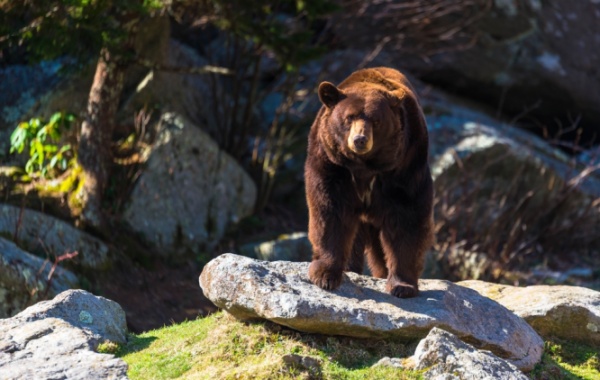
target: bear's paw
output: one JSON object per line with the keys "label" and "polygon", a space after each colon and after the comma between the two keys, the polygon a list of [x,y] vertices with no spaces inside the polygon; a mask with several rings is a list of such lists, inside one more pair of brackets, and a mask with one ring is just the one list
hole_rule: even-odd
{"label": "bear's paw", "polygon": [[322,260],[313,260],[309,267],[309,277],[312,283],[318,286],[323,289],[328,290],[333,290],[338,288],[341,284],[343,276],[343,269],[328,265]]}

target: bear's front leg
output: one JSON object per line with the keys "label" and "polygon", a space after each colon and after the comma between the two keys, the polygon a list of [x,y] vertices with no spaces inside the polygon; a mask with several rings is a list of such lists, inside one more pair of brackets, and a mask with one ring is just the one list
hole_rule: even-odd
{"label": "bear's front leg", "polygon": [[312,283],[326,290],[332,290],[338,288],[342,281],[343,273],[349,262],[352,246],[358,227],[358,217],[352,210],[352,199],[343,185],[344,180],[332,181],[330,176],[328,181],[323,181],[321,177],[308,177],[306,182],[309,213],[309,221],[308,236],[313,248],[312,262],[309,267],[309,277]]}
{"label": "bear's front leg", "polygon": [[387,225],[383,227],[380,236],[388,272],[386,290],[391,294],[400,298],[409,298],[417,296],[419,292],[418,285],[418,280],[424,266],[424,260],[426,252],[430,245],[432,233],[430,227],[427,223],[422,224],[416,223],[411,225],[408,221],[398,218],[389,218]]}
{"label": "bear's front leg", "polygon": [[326,290],[333,290],[339,287],[342,281],[343,273],[349,260],[352,244],[357,228],[357,223],[353,221],[343,220],[338,216],[332,215],[328,218],[318,217],[311,216],[309,227],[309,238],[313,247],[313,255],[311,264],[309,266],[309,277],[312,283]]}

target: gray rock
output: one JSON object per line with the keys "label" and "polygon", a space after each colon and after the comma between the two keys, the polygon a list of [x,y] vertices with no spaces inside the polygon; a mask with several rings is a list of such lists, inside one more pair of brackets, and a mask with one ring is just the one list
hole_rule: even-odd
{"label": "gray rock", "polygon": [[170,254],[181,255],[188,253],[197,253],[212,249],[222,237],[228,225],[238,221],[252,212],[256,198],[257,190],[253,181],[231,156],[220,150],[216,143],[204,132],[177,115],[167,113],[161,119],[161,133],[151,152],[144,171],[138,180],[132,193],[130,201],[124,213],[124,218],[132,228],[157,247],[165,256]]}
{"label": "gray rock", "polygon": [[111,355],[95,353],[99,343],[107,340],[124,343],[126,334],[124,311],[117,304],[109,300],[79,290],[63,292],[53,300],[34,305],[12,318],[0,320],[0,379],[127,379],[127,363]]}
{"label": "gray rock", "polygon": [[275,240],[258,243],[254,243],[246,244],[240,247],[240,254],[247,257],[256,258],[261,260],[274,261],[280,260],[297,262],[310,261],[312,257],[312,246],[305,232],[298,232],[280,236]]}
{"label": "gray rock", "polygon": [[[432,174],[435,180],[436,204],[436,219],[440,227],[437,237],[441,247],[449,242],[449,250],[440,249],[439,263],[450,265],[443,271],[459,278],[493,278],[493,272],[509,270],[517,265],[524,266],[517,260],[527,259],[527,254],[543,252],[546,257],[567,259],[568,251],[592,255],[600,251],[600,208],[596,200],[600,195],[600,172],[592,172],[536,136],[502,123],[467,105],[438,92],[432,91],[421,101],[427,112],[430,141]],[[468,268],[462,264],[469,260]]]}
{"label": "gray rock", "polygon": [[58,265],[52,272],[53,263],[49,262],[22,250],[10,241],[0,238],[0,318],[11,317],[29,305],[41,300],[53,297],[65,290],[78,287],[78,278],[72,273]]}
{"label": "gray rock", "polygon": [[469,379],[476,380],[528,380],[526,376],[512,364],[505,360],[499,358],[488,351],[478,350],[472,346],[463,342],[454,335],[441,329],[434,327],[424,340],[419,343],[411,360],[417,370],[426,370],[423,375],[425,379],[437,380],[448,379],[465,380]]}
{"label": "gray rock", "polygon": [[90,345],[88,334],[64,321],[56,318],[50,318],[23,324],[11,324],[0,320],[0,379],[22,380],[37,379],[127,379],[127,364],[112,355],[95,353]]}
{"label": "gray rock", "polygon": [[48,215],[33,210],[0,204],[0,232],[14,236],[16,231],[17,242],[29,252],[43,257],[51,255],[59,256],[68,253],[78,252],[77,256],[69,260],[68,263],[88,269],[104,269],[110,265],[109,248],[100,240],[74,227],[67,223]]}
{"label": "gray rock", "polygon": [[526,322],[495,302],[469,289],[441,280],[420,280],[420,297],[409,299],[398,299],[385,292],[385,280],[378,279],[346,272],[342,286],[334,291],[326,291],[312,284],[307,277],[309,263],[271,262],[258,261],[232,254],[224,254],[209,262],[204,268],[200,277],[200,285],[207,297],[216,305],[240,319],[265,319],[301,331],[333,335],[411,339],[424,338],[432,327],[443,328],[474,344],[479,348],[487,349],[508,360],[523,370],[530,370],[540,360],[544,342]]}
{"label": "gray rock", "polygon": [[581,287],[560,285],[553,286],[547,285],[539,285],[524,287],[515,287],[472,280],[459,282],[459,285],[467,287],[477,291],[483,296],[491,298],[524,319],[544,338],[556,337],[568,340],[581,342],[596,346],[600,346],[600,292]]}
{"label": "gray rock", "polygon": [[[562,152],[535,135],[500,122],[480,112],[461,105],[460,101],[453,100],[437,93],[438,99],[423,100],[424,106],[435,109],[427,117],[432,155],[432,174],[436,180],[459,162],[467,159],[479,162],[484,170],[482,163],[488,163],[492,159],[502,157],[502,164],[512,168],[518,165],[532,167],[522,174],[524,178],[536,181],[547,181],[545,171],[550,171],[552,175],[560,183],[567,182],[576,177],[584,168],[583,164],[574,168],[571,159]],[[589,196],[600,197],[600,175],[593,172],[578,182],[578,189]],[[504,180],[505,173],[499,172],[496,176]],[[534,170],[538,173],[536,177]]]}
{"label": "gray rock", "polygon": [[96,296],[84,290],[66,290],[51,300],[39,302],[16,315],[13,319],[28,322],[49,318],[56,318],[64,320],[73,326],[91,332],[100,342],[106,340],[122,344],[126,343],[127,337],[127,329],[125,312],[118,303],[100,296]]}
{"label": "gray rock", "polygon": [[374,364],[373,367],[384,366],[396,368],[407,368],[407,364],[406,364],[404,359],[400,358],[396,358],[384,357]]}
{"label": "gray rock", "polygon": [[321,373],[322,359],[313,357],[294,354],[287,354],[282,357],[282,359],[285,365],[290,368],[294,368],[301,371],[307,371],[314,376],[319,377],[321,376],[317,376]]}

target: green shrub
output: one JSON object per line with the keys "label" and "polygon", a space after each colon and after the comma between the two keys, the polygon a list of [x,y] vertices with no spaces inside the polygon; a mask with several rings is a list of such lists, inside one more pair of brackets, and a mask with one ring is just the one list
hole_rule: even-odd
{"label": "green shrub", "polygon": [[75,119],[73,114],[58,112],[51,116],[49,120],[45,121],[39,118],[33,118],[26,122],[21,122],[13,132],[10,140],[11,144],[10,153],[22,153],[27,146],[29,149],[29,158],[25,165],[24,169],[27,174],[32,177],[39,177],[43,178],[54,177],[68,169],[74,162],[75,154],[73,149],[70,144],[62,144],[61,140],[65,132],[69,130]]}

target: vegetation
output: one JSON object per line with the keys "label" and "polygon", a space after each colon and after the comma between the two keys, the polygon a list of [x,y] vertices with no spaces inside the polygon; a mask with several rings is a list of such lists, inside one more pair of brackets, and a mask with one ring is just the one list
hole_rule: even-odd
{"label": "vegetation", "polygon": [[[268,1],[264,0],[242,1],[207,0],[198,2],[187,1],[141,0],[95,1],[80,0],[68,1],[19,1],[0,3],[0,49],[12,49],[25,45],[30,62],[67,55],[80,64],[97,59],[94,80],[89,92],[87,111],[80,126],[77,160],[82,172],[79,199],[83,211],[80,216],[87,225],[101,230],[105,227],[103,203],[113,165],[112,139],[126,70],[133,65],[142,65],[154,70],[168,70],[185,73],[235,74],[230,81],[221,86],[217,78],[213,78],[213,96],[218,111],[217,140],[223,148],[237,158],[250,155],[247,142],[253,111],[266,93],[257,87],[261,63],[267,54],[274,54],[281,68],[290,73],[297,71],[300,65],[325,50],[313,42],[311,24],[335,8],[330,0],[308,2],[297,0]],[[140,24],[150,19],[164,16],[165,13],[177,18],[206,15],[212,23],[228,33],[225,58],[218,63],[227,67],[181,68],[166,67],[160,62],[152,62],[142,58],[136,50],[136,39]],[[271,192],[275,174],[282,163],[283,150],[292,144],[297,130],[281,124],[277,116],[270,129],[256,132],[265,136],[266,149],[254,150],[252,163],[259,171],[256,177],[261,189],[261,197],[257,207],[262,210]],[[293,86],[289,80],[284,103],[289,107]]]}
{"label": "vegetation", "polygon": [[530,375],[532,379],[548,380],[571,379],[581,379],[592,380],[600,378],[600,354],[597,348],[587,346],[570,342],[555,340],[557,341],[547,341],[541,363],[537,365]]}
{"label": "vegetation", "polygon": [[151,16],[164,5],[159,1],[149,0],[90,1],[82,0],[53,2],[37,1],[12,1],[3,5],[0,20],[0,42],[9,47],[25,44],[32,59],[49,59],[68,54],[86,60],[95,56],[97,60],[95,77],[89,94],[87,113],[83,119],[79,136],[78,160],[83,172],[80,198],[83,208],[82,217],[86,223],[95,228],[104,228],[104,219],[101,209],[103,194],[109,177],[112,160],[111,146],[116,114],[123,86],[125,69],[132,63],[133,44],[140,19]]}
{"label": "vegetation", "polygon": [[69,130],[75,118],[72,114],[55,113],[47,122],[38,118],[31,119],[27,122],[21,122],[11,135],[11,144],[10,153],[22,153],[28,146],[29,154],[29,158],[24,167],[27,174],[32,177],[52,178],[65,171],[74,164],[74,153],[71,145],[61,141],[65,131]]}
{"label": "vegetation", "polygon": [[[542,264],[549,267],[560,268],[561,262],[567,261],[582,266],[594,266],[600,252],[600,236],[597,231],[600,220],[600,199],[585,195],[579,188],[583,179],[599,168],[572,165],[570,179],[566,181],[551,170],[544,170],[539,164],[525,160],[521,162],[510,157],[516,154],[498,144],[494,152],[490,152],[483,158],[474,154],[466,158],[435,180],[436,192],[435,198],[437,239],[436,251],[438,260],[444,265],[443,271],[449,280],[478,279],[493,281],[507,281],[519,283],[520,270]],[[571,252],[578,252],[577,258],[572,257]]]}
{"label": "vegetation", "polygon": [[[399,343],[314,335],[296,332],[273,324],[263,323],[247,324],[236,320],[227,314],[220,312],[207,317],[167,327],[130,337],[128,344],[118,350],[117,354],[129,364],[128,376],[132,379],[156,379],[179,378],[202,379],[214,378],[227,379],[278,379],[307,378],[343,379],[380,379],[384,378],[419,379],[418,373],[386,367],[371,368],[382,356],[407,357],[411,347]],[[310,359],[301,360],[302,356]]]}
{"label": "vegetation", "polygon": [[[371,367],[382,357],[408,358],[417,345],[385,341],[323,336],[301,333],[270,323],[246,323],[238,321],[224,312],[220,312],[207,317],[151,331],[138,335],[131,335],[128,344],[117,349],[112,345],[103,345],[103,352],[115,353],[129,364],[128,376],[133,379],[201,378],[242,379],[290,379],[301,378],[346,379],[381,379],[386,378],[419,379],[421,375],[417,372],[386,367]],[[600,377],[599,353],[595,348],[569,342],[549,341],[545,346],[542,362],[529,374],[530,378],[538,380],[567,379],[596,379]],[[311,358],[301,362],[301,357]]]}

